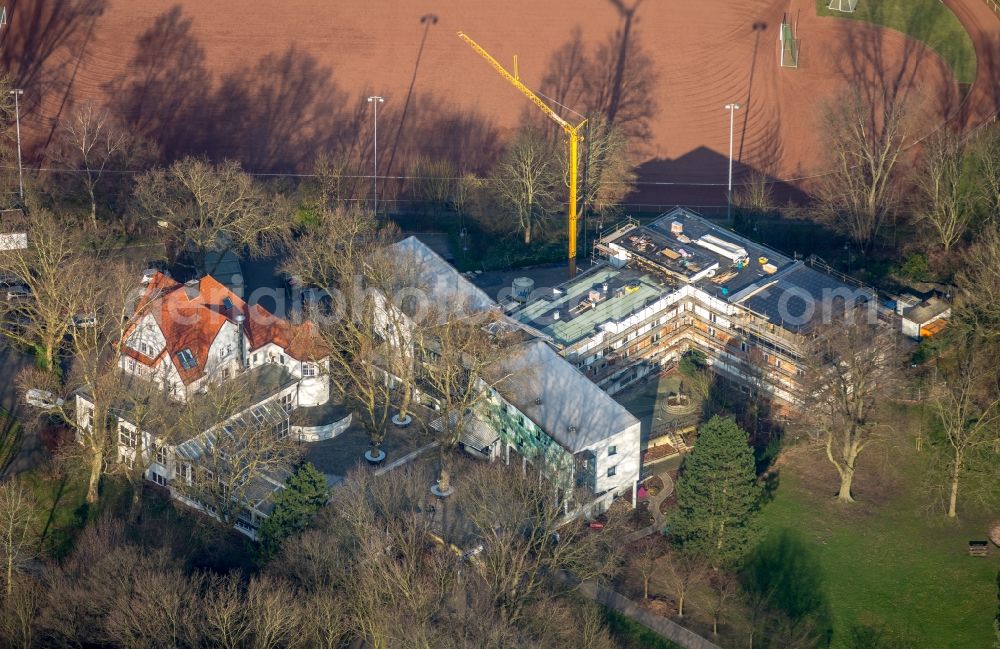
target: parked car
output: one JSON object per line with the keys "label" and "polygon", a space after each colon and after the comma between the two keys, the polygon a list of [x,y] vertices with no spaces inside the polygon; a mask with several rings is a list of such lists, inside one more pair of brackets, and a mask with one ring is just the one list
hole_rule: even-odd
{"label": "parked car", "polygon": [[147,285],[153,278],[157,273],[163,273],[166,277],[170,277],[170,273],[168,271],[158,268],[154,267],[150,267],[143,271],[141,282],[143,285]]}
{"label": "parked car", "polygon": [[88,314],[78,314],[73,317],[73,325],[79,328],[87,328],[96,326],[97,323],[95,314],[90,313]]}
{"label": "parked car", "polygon": [[5,297],[7,301],[23,299],[30,297],[31,293],[29,288],[23,285],[7,286]]}
{"label": "parked car", "polygon": [[65,404],[63,399],[56,397],[53,393],[46,390],[31,388],[26,391],[25,396],[25,402],[34,407],[45,410],[52,410]]}

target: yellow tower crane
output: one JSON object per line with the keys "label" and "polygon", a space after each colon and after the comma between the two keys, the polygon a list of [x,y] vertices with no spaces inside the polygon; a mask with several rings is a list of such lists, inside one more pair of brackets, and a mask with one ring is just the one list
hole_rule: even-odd
{"label": "yellow tower crane", "polygon": [[586,119],[574,126],[560,116],[531,90],[520,81],[516,73],[516,58],[515,62],[515,75],[509,72],[483,48],[471,38],[462,32],[458,32],[458,36],[483,58],[505,79],[519,90],[551,119],[559,125],[568,136],[569,144],[569,190],[568,213],[568,255],[570,274],[575,274],[577,250],[577,213],[578,193],[577,189],[579,160],[578,159],[579,143],[583,138],[579,132],[586,123]]}

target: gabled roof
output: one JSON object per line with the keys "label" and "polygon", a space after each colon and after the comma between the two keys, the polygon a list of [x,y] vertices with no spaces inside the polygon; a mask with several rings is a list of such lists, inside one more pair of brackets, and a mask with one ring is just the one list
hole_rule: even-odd
{"label": "gabled roof", "polygon": [[430,299],[434,306],[447,311],[449,316],[465,316],[490,310],[497,307],[496,303],[484,292],[469,281],[450,264],[416,237],[411,236],[392,245],[402,260],[401,269],[412,270],[414,286],[409,287],[428,291]]}
{"label": "gabled roof", "polygon": [[[249,306],[234,293],[209,275],[183,285],[158,272],[148,284],[136,308],[136,319],[127,335],[131,335],[139,320],[147,313],[153,316],[166,342],[165,350],[183,382],[187,385],[203,376],[211,345],[227,322],[236,323],[236,317],[242,315],[245,319],[245,331],[251,352],[271,342],[282,348],[290,356],[299,360],[314,360],[325,356],[312,324],[293,325],[273,315],[258,304]],[[124,354],[151,366],[156,360],[126,348]],[[190,350],[195,364],[184,367],[177,355],[185,350]]]}
{"label": "gabled roof", "polygon": [[501,365],[505,377],[498,381],[495,388],[500,395],[529,418],[558,443],[572,453],[578,453],[630,428],[639,426],[638,419],[541,340],[535,340],[526,343],[511,351],[510,355]]}

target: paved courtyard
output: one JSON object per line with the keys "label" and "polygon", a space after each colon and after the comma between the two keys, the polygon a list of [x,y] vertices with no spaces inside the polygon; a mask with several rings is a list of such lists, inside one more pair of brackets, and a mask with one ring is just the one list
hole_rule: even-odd
{"label": "paved courtyard", "polygon": [[[363,455],[370,447],[369,435],[360,424],[353,423],[346,431],[329,440],[308,443],[306,457],[317,469],[326,475],[330,484],[339,484],[351,470],[364,465]],[[388,454],[383,465],[391,463],[425,446],[433,440],[416,422],[404,430],[389,424],[381,448]]]}

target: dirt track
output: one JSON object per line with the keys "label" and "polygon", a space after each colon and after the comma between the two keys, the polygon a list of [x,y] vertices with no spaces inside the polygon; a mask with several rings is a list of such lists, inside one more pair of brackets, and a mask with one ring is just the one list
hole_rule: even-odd
{"label": "dirt track", "polygon": [[[343,1],[291,0],[281,3],[239,0],[181,0],[176,6],[157,0],[110,0],[101,16],[77,27],[80,44],[71,55],[53,55],[48,65],[62,64],[68,83],[55,89],[25,123],[37,143],[47,141],[55,118],[86,97],[116,102],[138,125],[164,142],[168,153],[200,149],[241,158],[251,168],[285,171],[302,166],[315,152],[343,143],[342,132],[367,128],[370,117],[362,98],[371,93],[387,96],[385,122],[380,121],[380,142],[389,146],[420,54],[402,147],[415,138],[467,167],[530,110],[525,99],[454,35],[463,29],[506,65],[518,54],[521,79],[537,88],[553,54],[578,26],[587,44],[601,42],[622,23],[617,8],[608,0],[489,1],[445,0],[426,6],[392,0]],[[643,201],[657,203],[690,202],[718,203],[718,188],[725,180],[729,132],[725,103],[741,102],[736,128],[737,179],[747,167],[760,168],[779,179],[807,176],[824,168],[819,143],[823,102],[850,84],[904,98],[919,87],[930,126],[957,111],[957,87],[943,62],[933,52],[900,34],[851,21],[816,17],[813,0],[648,0],[638,8],[634,31],[660,76],[652,99],[658,107],[642,152]],[[980,0],[947,0],[977,41],[977,52],[995,62],[983,67],[967,106],[968,119],[995,111],[1000,22]],[[783,70],[777,65],[779,24],[786,11],[796,22],[801,43],[800,68]],[[438,22],[428,28],[420,19],[431,10]],[[7,30],[19,28],[15,13]]]}

